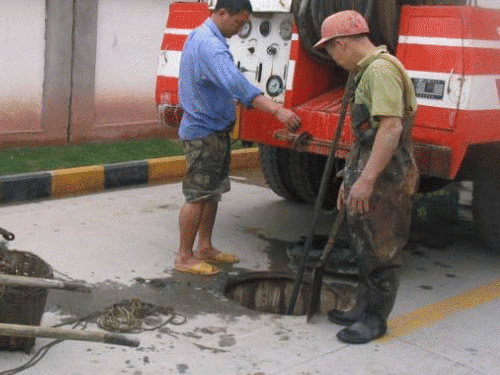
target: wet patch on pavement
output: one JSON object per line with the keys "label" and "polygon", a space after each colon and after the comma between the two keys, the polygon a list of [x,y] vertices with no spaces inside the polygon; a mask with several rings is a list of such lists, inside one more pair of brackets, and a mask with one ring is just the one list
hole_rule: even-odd
{"label": "wet patch on pavement", "polygon": [[428,285],[420,285],[419,288],[425,290],[433,290],[433,287]]}
{"label": "wet patch on pavement", "polygon": [[269,271],[274,272],[293,273],[293,270],[289,266],[290,259],[289,258],[286,251],[291,242],[267,237],[263,234],[263,229],[256,227],[244,228],[246,233],[253,235],[265,242],[267,242],[267,246],[264,251],[267,253],[270,263],[269,267]]}
{"label": "wet patch on pavement", "polygon": [[190,367],[186,364],[177,364],[176,366],[177,370],[179,373],[180,374],[185,374],[186,372],[189,368]]}
{"label": "wet patch on pavement", "polygon": [[[429,257],[424,251],[417,249],[413,249],[415,250],[411,250],[410,253],[412,256],[424,258],[429,258]],[[404,249],[406,250],[411,249],[408,246]]]}
{"label": "wet patch on pavement", "polygon": [[219,337],[219,341],[218,345],[221,347],[230,347],[235,345],[236,344],[236,340],[233,334],[224,334]]}
{"label": "wet patch on pavement", "polygon": [[452,266],[442,262],[437,261],[433,263],[435,264],[435,265],[440,267],[443,268],[448,269],[453,268]]}
{"label": "wet patch on pavement", "polygon": [[82,318],[98,312],[102,312],[111,306],[124,300],[138,298],[143,302],[172,308],[176,312],[188,317],[192,317],[204,313],[213,313],[223,315],[230,320],[242,315],[256,315],[258,314],[248,310],[227,299],[223,294],[229,279],[228,274],[222,273],[209,278],[201,276],[181,274],[176,274],[175,278],[155,279],[149,279],[137,278],[135,283],[129,286],[111,280],[93,285],[91,293],[72,293],[56,290],[51,290],[47,300],[46,310],[77,318]]}
{"label": "wet patch on pavement", "polygon": [[223,349],[212,347],[207,346],[195,343],[194,344],[194,345],[203,351],[208,351],[214,354],[222,353],[226,353],[228,351]]}

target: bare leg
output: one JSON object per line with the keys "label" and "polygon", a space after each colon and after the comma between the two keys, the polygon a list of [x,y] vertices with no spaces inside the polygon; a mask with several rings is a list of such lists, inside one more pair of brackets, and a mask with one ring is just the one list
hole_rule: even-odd
{"label": "bare leg", "polygon": [[202,259],[214,255],[219,251],[213,248],[212,241],[212,235],[217,212],[218,206],[218,201],[214,199],[209,199],[206,203],[204,207],[200,224],[199,231],[198,256]]}
{"label": "bare leg", "polygon": [[180,239],[180,243],[175,263],[179,266],[189,266],[200,262],[201,261],[193,256],[193,247],[203,216],[203,212],[207,202],[202,200],[201,202],[187,203],[182,207],[179,216]]}
{"label": "bare leg", "polygon": [[235,254],[223,253],[212,245],[212,235],[218,207],[218,202],[215,198],[211,200],[208,200],[203,210],[202,217],[199,229],[199,236],[198,249],[195,255],[198,259],[227,263],[235,263],[239,261],[239,259]]}

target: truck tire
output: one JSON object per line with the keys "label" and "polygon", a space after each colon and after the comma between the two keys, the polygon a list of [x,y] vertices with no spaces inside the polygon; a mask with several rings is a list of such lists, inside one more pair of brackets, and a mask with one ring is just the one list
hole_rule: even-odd
{"label": "truck tire", "polygon": [[474,182],[473,191],[473,211],[474,225],[481,240],[487,247],[496,251],[500,251],[500,188],[489,181],[478,180]]}
{"label": "truck tire", "polygon": [[259,152],[264,176],[267,183],[273,192],[286,199],[295,202],[304,202],[293,187],[292,180],[289,169],[289,150],[281,148],[259,144]]}
{"label": "truck tire", "polygon": [[290,150],[290,165],[289,163],[290,172],[295,190],[302,200],[306,203],[312,203],[316,200],[317,189],[313,184],[310,177],[311,163],[311,156],[307,153]]}
{"label": "truck tire", "polygon": [[[336,207],[336,203],[339,189],[343,179],[334,180],[336,175],[340,169],[344,168],[345,163],[345,159],[337,159],[337,169],[332,172],[331,178],[331,182],[328,187],[325,198],[324,204],[324,208],[328,209],[332,209]],[[311,160],[310,177],[312,182],[315,189],[315,197],[319,191],[320,186],[323,173],[326,163],[327,157],[320,155],[315,155],[311,155]]]}
{"label": "truck tire", "polygon": [[[289,166],[292,179],[297,194],[301,197],[303,201],[310,204],[315,203],[319,190],[324,169],[326,162],[326,156],[290,150],[290,161]],[[337,170],[333,170],[331,179],[333,183],[328,186],[323,206],[327,209],[331,209],[335,207],[338,193],[341,184],[341,180],[334,180]],[[337,159],[338,167],[343,169],[344,163],[344,159]]]}

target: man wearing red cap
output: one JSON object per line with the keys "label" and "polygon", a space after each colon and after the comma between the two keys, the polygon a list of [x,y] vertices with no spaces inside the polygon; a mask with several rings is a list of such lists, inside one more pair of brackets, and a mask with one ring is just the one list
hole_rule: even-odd
{"label": "man wearing red cap", "polygon": [[413,147],[411,141],[411,130],[417,105],[413,86],[400,61],[388,53],[385,46],[376,47],[368,38],[369,28],[363,16],[355,11],[343,11],[332,15],[324,20],[321,30],[322,38],[314,48],[324,48],[338,65],[355,75],[356,86],[354,100],[351,109],[351,123],[357,139],[347,161],[344,180],[337,199],[338,208],[345,205],[351,248],[357,253],[359,276],[356,306],[350,311],[332,311],[328,314],[330,321],[347,326],[336,335],[340,341],[351,343],[365,343],[384,335],[387,329],[387,318],[394,304],[399,281],[396,269],[400,267],[399,253],[407,241],[410,227],[412,198],[418,183],[418,172],[413,156]]}

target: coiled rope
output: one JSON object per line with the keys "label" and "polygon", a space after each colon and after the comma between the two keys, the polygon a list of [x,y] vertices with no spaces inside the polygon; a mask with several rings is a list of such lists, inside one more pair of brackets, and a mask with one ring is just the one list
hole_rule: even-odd
{"label": "coiled rope", "polygon": [[[178,313],[172,307],[154,305],[149,303],[144,302],[137,298],[129,299],[108,307],[104,312],[97,312],[90,314],[83,318],[72,319],[59,324],[53,325],[53,327],[59,327],[67,325],[72,325],[73,330],[79,327],[84,330],[89,323],[96,322],[99,327],[110,332],[129,333],[139,333],[143,331],[151,331],[159,329],[168,324],[175,325],[180,325],[186,322],[186,317]],[[51,348],[65,340],[56,339],[38,349],[28,361],[19,367],[3,371],[0,371],[0,375],[14,375],[34,366],[41,361]],[[162,323],[153,327],[149,328],[144,327],[145,318],[152,316],[163,319]]]}
{"label": "coiled rope", "polygon": [[[97,319],[97,325],[101,328],[110,332],[131,333],[138,333],[144,331],[150,331],[159,329],[167,324],[180,325],[186,322],[186,317],[177,313],[171,307],[159,306],[144,302],[136,298],[130,300],[126,300],[119,303],[115,304],[104,311]],[[154,316],[158,317],[161,315],[166,317],[161,324],[151,328],[144,328],[143,324],[146,317]]]}

